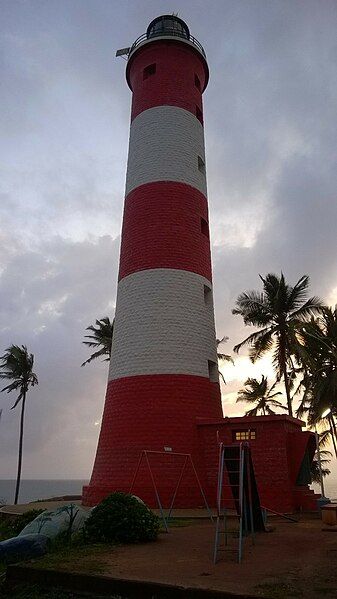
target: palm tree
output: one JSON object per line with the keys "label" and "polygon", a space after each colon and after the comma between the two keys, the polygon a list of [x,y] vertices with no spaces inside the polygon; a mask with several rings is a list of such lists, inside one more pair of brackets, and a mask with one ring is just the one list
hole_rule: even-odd
{"label": "palm tree", "polygon": [[29,387],[33,387],[39,383],[36,375],[33,371],[34,359],[34,355],[29,353],[26,346],[11,345],[0,358],[0,378],[13,381],[0,391],[9,393],[15,390],[19,392],[17,399],[11,409],[14,409],[21,401],[21,408],[20,429],[19,442],[18,465],[14,504],[17,504],[19,495],[21,476],[23,445],[24,421],[26,398]]}
{"label": "palm tree", "polygon": [[329,441],[329,436],[330,432],[328,429],[317,434],[317,438],[319,450],[317,447],[312,461],[310,466],[312,482],[321,483],[321,471],[322,473],[322,477],[325,477],[329,475],[331,471],[327,467],[331,460],[332,455],[330,451],[324,449]]}
{"label": "palm tree", "polygon": [[328,421],[336,455],[337,457],[337,433],[335,419],[337,412],[337,307],[333,308],[324,307],[318,317],[314,318],[298,327],[297,334],[298,340],[297,359],[306,375],[303,380],[304,393],[302,401],[306,409],[309,424],[315,424],[322,420],[322,414],[327,413],[323,419]]}
{"label": "palm tree", "polygon": [[291,384],[289,373],[294,367],[292,358],[296,341],[294,328],[297,323],[305,321],[310,317],[318,313],[322,308],[322,304],[319,298],[315,297],[307,298],[309,282],[309,276],[302,276],[294,287],[286,283],[283,273],[281,275],[267,274],[264,278],[260,275],[263,286],[263,291],[248,291],[239,295],[232,313],[242,316],[246,325],[252,325],[261,329],[250,335],[242,342],[234,347],[234,351],[238,353],[243,346],[248,345],[250,349],[250,358],[253,362],[274,348],[273,362],[278,380],[284,380],[289,415],[292,415]]}
{"label": "palm tree", "polygon": [[276,413],[272,408],[284,408],[283,404],[274,398],[282,394],[279,392],[273,393],[275,387],[277,383],[276,381],[269,389],[268,380],[263,374],[260,382],[255,378],[248,378],[244,383],[246,387],[238,392],[236,403],[243,401],[249,403],[256,403],[255,407],[245,412],[245,415],[250,416],[257,416],[260,411],[264,415],[271,415]]}
{"label": "palm tree", "polygon": [[[231,356],[227,354],[222,353],[218,351],[218,347],[223,343],[227,342],[229,338],[225,336],[220,339],[216,339],[217,354],[218,362],[229,362],[233,364],[234,364],[234,362]],[[226,384],[226,382],[223,375],[219,369],[219,374],[225,384]]]}
{"label": "palm tree", "polygon": [[86,361],[81,364],[81,367],[102,356],[107,356],[103,361],[109,361],[111,357],[112,340],[115,318],[111,322],[108,316],[96,321],[94,326],[93,324],[85,329],[93,333],[89,335],[85,335],[85,338],[90,339],[90,341],[83,341],[82,343],[91,347],[101,348],[99,350],[94,352]]}
{"label": "palm tree", "polygon": [[317,418],[329,407],[332,413],[337,412],[337,307],[333,308],[324,307],[318,317],[314,318],[298,327],[297,334],[299,341],[297,351],[298,354],[297,359],[301,364],[307,375],[307,379],[305,387],[309,391],[311,402],[311,420],[313,421]]}
{"label": "palm tree", "polygon": [[316,451],[313,459],[310,466],[311,476],[312,482],[320,484],[321,480],[321,474],[322,471],[322,476],[325,477],[329,475],[331,471],[327,468],[327,464],[330,462],[331,452],[326,450],[320,451],[321,473],[319,467],[318,455]]}

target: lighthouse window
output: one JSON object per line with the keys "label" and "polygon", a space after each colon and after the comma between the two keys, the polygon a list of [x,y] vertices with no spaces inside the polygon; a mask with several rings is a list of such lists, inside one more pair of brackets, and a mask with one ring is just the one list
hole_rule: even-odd
{"label": "lighthouse window", "polygon": [[208,360],[208,366],[209,378],[211,382],[218,382],[218,370],[217,365],[214,361]]}
{"label": "lighthouse window", "polygon": [[204,297],[205,305],[208,306],[211,304],[211,289],[206,285],[204,285]]}
{"label": "lighthouse window", "polygon": [[208,224],[206,220],[202,218],[200,218],[201,230],[202,234],[204,234],[208,239],[209,237],[209,228]]}
{"label": "lighthouse window", "polygon": [[202,112],[198,106],[196,106],[196,115],[197,119],[201,122],[202,125],[203,123],[203,116]]}
{"label": "lighthouse window", "polygon": [[156,73],[156,65],[157,64],[153,63],[144,68],[143,73],[143,80],[144,80],[153,75]]}
{"label": "lighthouse window", "polygon": [[201,90],[201,84],[199,78],[197,74],[195,74],[195,85],[200,92]]}
{"label": "lighthouse window", "polygon": [[239,431],[232,431],[232,437],[233,441],[244,441],[255,440],[256,438],[256,430],[243,430]]}
{"label": "lighthouse window", "polygon": [[205,163],[201,156],[198,156],[198,167],[199,171],[205,174]]}

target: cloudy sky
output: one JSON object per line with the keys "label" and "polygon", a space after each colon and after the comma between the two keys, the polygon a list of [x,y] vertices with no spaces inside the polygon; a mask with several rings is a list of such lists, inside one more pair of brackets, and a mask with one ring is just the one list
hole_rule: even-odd
{"label": "cloudy sky", "polygon": [[[98,362],[81,369],[80,364],[89,354],[81,343],[84,330],[95,318],[114,313],[130,111],[130,92],[124,80],[125,62],[114,57],[116,49],[130,45],[154,17],[167,12],[178,12],[206,49],[211,73],[210,82],[204,98],[209,200],[210,204],[217,334],[231,337],[223,351],[228,351],[247,334],[240,319],[230,313],[240,291],[259,287],[258,274],[282,270],[291,284],[307,272],[311,277],[311,291],[331,304],[337,302],[336,201],[337,179],[336,157],[337,89],[337,3],[333,0],[212,0],[206,4],[200,0],[123,0],[1,0],[0,49],[1,90],[0,229],[0,353],[11,343],[25,343],[34,354],[40,385],[30,393],[27,414],[23,478],[89,478],[92,467],[104,399],[107,365]],[[16,469],[19,411],[9,411],[14,399],[2,393],[0,400],[3,415],[0,425],[0,478],[14,478]],[[246,357],[238,357],[234,366],[224,369],[228,384],[222,388],[225,413],[240,414],[242,407],[232,404],[247,375],[272,374],[267,358],[253,368]]]}

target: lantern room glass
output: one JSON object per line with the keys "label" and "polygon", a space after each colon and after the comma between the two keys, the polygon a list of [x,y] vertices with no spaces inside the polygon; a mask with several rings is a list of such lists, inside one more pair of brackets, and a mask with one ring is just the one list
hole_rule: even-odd
{"label": "lantern room glass", "polygon": [[189,30],[186,24],[182,20],[177,17],[173,15],[162,15],[151,22],[147,30],[147,39],[158,36],[169,35],[181,37],[189,39],[190,35]]}

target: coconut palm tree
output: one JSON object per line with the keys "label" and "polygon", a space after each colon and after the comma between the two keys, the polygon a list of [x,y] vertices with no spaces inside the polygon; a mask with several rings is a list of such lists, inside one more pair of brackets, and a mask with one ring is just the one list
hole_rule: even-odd
{"label": "coconut palm tree", "polygon": [[234,351],[238,353],[242,347],[246,346],[250,347],[250,359],[254,362],[268,352],[274,349],[273,360],[278,381],[283,378],[285,387],[289,415],[292,415],[291,382],[289,374],[294,368],[293,357],[296,338],[294,329],[296,324],[307,320],[321,311],[323,302],[317,297],[311,297],[307,300],[309,281],[309,276],[302,276],[294,286],[289,285],[285,280],[282,272],[280,276],[268,273],[265,277],[260,276],[263,286],[263,291],[250,291],[239,294],[235,307],[232,311],[233,314],[242,316],[245,324],[254,326],[260,329],[250,335],[243,341],[234,347]]}
{"label": "coconut palm tree", "polygon": [[18,467],[14,503],[17,504],[19,495],[21,476],[23,446],[24,420],[26,400],[28,389],[38,384],[38,380],[36,375],[33,371],[34,359],[34,355],[29,353],[26,346],[11,345],[0,358],[0,379],[6,379],[12,381],[0,391],[9,393],[13,391],[18,392],[18,396],[11,410],[21,403],[20,431],[19,440]]}
{"label": "coconut palm tree", "polygon": [[92,356],[80,365],[83,366],[102,356],[108,356],[102,361],[109,361],[111,357],[112,339],[115,319],[111,320],[107,316],[99,320],[96,320],[95,325],[92,325],[86,328],[87,331],[91,331],[91,335],[85,335],[85,338],[90,339],[90,341],[83,341],[82,343],[91,347],[100,348],[91,355]]}
{"label": "coconut palm tree", "polygon": [[312,461],[310,466],[312,482],[321,483],[321,471],[322,473],[322,477],[325,477],[329,475],[331,471],[327,467],[331,460],[332,455],[330,451],[326,450],[325,448],[329,441],[330,430],[326,430],[318,433],[317,438],[319,448],[319,452],[317,447]]}
{"label": "coconut palm tree", "polygon": [[[229,362],[233,364],[234,364],[234,362],[231,356],[227,354],[222,353],[218,351],[218,347],[223,343],[227,342],[229,338],[226,336],[224,336],[220,339],[216,339],[217,354],[218,362]],[[223,375],[219,369],[219,374],[225,384],[226,384],[226,382]]]}
{"label": "coconut palm tree", "polygon": [[337,307],[333,308],[324,307],[318,316],[305,323],[298,327],[297,334],[299,343],[297,349],[297,358],[307,375],[305,386],[310,399],[310,418],[311,422],[315,422],[328,407],[332,413],[337,413]]}
{"label": "coconut palm tree", "polygon": [[316,452],[310,466],[311,476],[312,481],[319,484],[321,481],[321,474],[322,471],[322,476],[325,477],[329,475],[331,471],[327,467],[330,461],[331,456],[331,452],[326,450],[320,450],[320,454],[321,470],[320,472],[318,457],[317,450]]}
{"label": "coconut palm tree", "polygon": [[264,415],[271,415],[276,413],[272,408],[284,408],[283,404],[274,397],[281,396],[280,392],[273,392],[277,383],[276,381],[270,388],[268,385],[268,379],[263,374],[260,382],[255,378],[248,378],[245,382],[245,388],[239,391],[236,402],[240,402],[243,401],[252,404],[256,404],[255,407],[245,412],[245,415],[250,416],[257,416],[260,411]]}
{"label": "coconut palm tree", "polygon": [[[329,425],[336,456],[337,456],[337,433],[335,419],[337,412],[337,307],[333,308],[324,307],[318,316],[305,323],[301,323],[297,330],[298,343],[297,350],[297,360],[305,374],[303,381],[304,392],[302,400],[310,426],[323,420]],[[322,418],[323,413],[327,414]]]}

